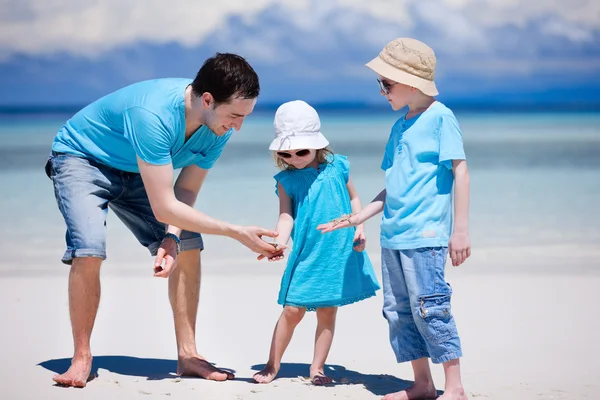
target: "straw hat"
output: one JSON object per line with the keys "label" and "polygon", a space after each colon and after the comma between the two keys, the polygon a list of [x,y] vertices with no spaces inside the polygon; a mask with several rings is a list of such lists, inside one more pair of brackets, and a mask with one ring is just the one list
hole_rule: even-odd
{"label": "straw hat", "polygon": [[439,94],[435,84],[434,79],[436,64],[436,58],[433,49],[422,42],[411,38],[398,38],[388,43],[383,49],[378,56],[365,65],[378,74],[389,79],[418,89],[425,94],[431,96],[435,96]]}
{"label": "straw hat", "polygon": [[275,137],[268,149],[274,151],[302,149],[321,149],[327,147],[329,143],[320,131],[321,126],[319,117],[315,109],[305,102],[300,100],[287,102],[283,104],[277,109],[274,122],[275,133]]}

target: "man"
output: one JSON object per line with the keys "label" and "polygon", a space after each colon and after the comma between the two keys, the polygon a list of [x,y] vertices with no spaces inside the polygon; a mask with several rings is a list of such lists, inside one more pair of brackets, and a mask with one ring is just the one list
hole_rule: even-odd
{"label": "man", "polygon": [[[74,344],[74,355],[69,371],[54,377],[54,381],[65,386],[85,387],[92,365],[90,339],[100,299],[99,270],[105,255],[107,211],[109,206],[143,244],[155,256],[154,276],[169,278],[169,297],[174,317],[178,354],[178,374],[222,381],[233,378],[232,374],[216,368],[197,353],[195,338],[195,328],[200,286],[200,252],[203,248],[201,233],[227,236],[237,240],[254,252],[270,257],[282,251],[263,241],[261,235],[275,237],[278,233],[257,227],[244,227],[217,220],[192,208],[204,180],[230,137],[233,129],[239,130],[244,120],[253,110],[260,90],[258,77],[252,68],[242,57],[232,54],[218,54],[205,62],[193,81],[185,79],[161,79],[137,83],[114,92],[83,108],[61,128],[54,140],[46,172],[53,181],[56,199],[67,226],[66,238],[67,249],[61,261],[71,265],[69,280],[69,306]],[[183,168],[174,185],[174,171]]]}

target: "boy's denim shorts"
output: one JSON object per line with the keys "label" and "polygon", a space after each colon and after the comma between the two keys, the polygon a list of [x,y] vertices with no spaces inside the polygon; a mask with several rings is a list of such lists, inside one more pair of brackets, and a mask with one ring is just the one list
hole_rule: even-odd
{"label": "boy's denim shorts", "polygon": [[[147,247],[152,255],[156,254],[166,232],[166,225],[156,219],[149,202],[140,174],[120,171],[88,159],[68,154],[52,152],[45,166],[46,175],[53,181],[56,200],[66,223],[66,242],[67,248],[62,259],[63,264],[71,264],[74,257],[87,257],[106,258],[106,219],[109,206],[143,246]],[[181,235],[181,251],[196,249],[203,250],[203,242],[200,233],[183,231]]]}
{"label": "boy's denim shorts", "polygon": [[388,322],[390,341],[398,362],[404,362],[429,357],[435,363],[441,363],[462,357],[461,345],[450,304],[452,289],[443,276],[448,251],[446,247],[412,249],[410,250],[397,250],[382,248],[382,272],[384,303],[383,313]]}

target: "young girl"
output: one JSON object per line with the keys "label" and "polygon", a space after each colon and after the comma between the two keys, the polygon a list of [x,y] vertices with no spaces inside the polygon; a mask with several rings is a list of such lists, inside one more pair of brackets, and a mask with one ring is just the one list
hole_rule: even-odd
{"label": "young girl", "polygon": [[[275,138],[268,149],[274,150],[277,164],[283,171],[275,175],[280,203],[280,214],[276,229],[279,233],[275,246],[284,249],[291,235],[293,240],[293,248],[289,256],[287,266],[282,278],[278,301],[284,308],[275,328],[270,350],[269,360],[265,368],[253,376],[257,383],[269,383],[277,376],[283,354],[291,339],[294,330],[306,312],[316,310],[317,320],[314,356],[310,369],[310,379],[313,384],[320,385],[331,383],[332,379],[324,375],[324,365],[332,343],[337,307],[356,302],[373,296],[379,288],[370,259],[363,251],[365,247],[365,238],[362,224],[351,230],[341,230],[325,236],[315,228],[337,216],[358,213],[361,209],[360,200],[349,176],[349,164],[345,156],[333,154],[327,147],[329,143],[321,133],[319,116],[311,106],[302,101],[291,101],[280,106],[275,115]],[[283,259],[283,252],[269,259],[273,261]]]}

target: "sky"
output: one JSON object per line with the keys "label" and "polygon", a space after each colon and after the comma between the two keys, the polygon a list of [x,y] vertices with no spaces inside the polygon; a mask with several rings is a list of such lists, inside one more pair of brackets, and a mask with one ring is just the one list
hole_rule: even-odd
{"label": "sky", "polygon": [[438,58],[436,77],[442,100],[474,104],[497,103],[517,104],[600,103],[600,1],[591,0],[219,0],[214,2],[193,0],[0,0],[0,106],[78,105],[86,103],[128,84],[141,80],[164,77],[193,77],[204,60],[216,52],[235,52],[246,57],[258,72],[262,88],[259,104],[274,104],[298,98],[311,102],[381,104],[375,75],[363,65],[377,55],[386,43],[398,37],[414,37],[427,43],[434,49]]}

